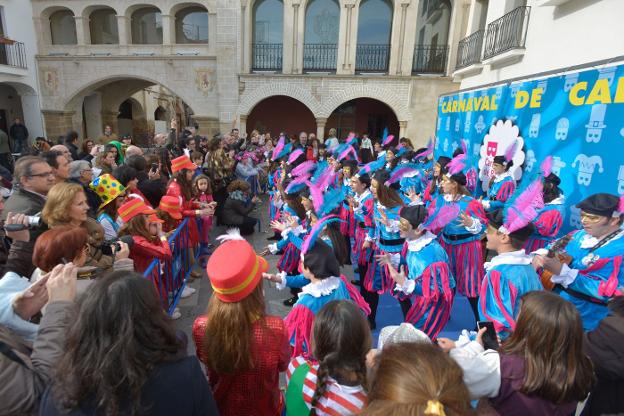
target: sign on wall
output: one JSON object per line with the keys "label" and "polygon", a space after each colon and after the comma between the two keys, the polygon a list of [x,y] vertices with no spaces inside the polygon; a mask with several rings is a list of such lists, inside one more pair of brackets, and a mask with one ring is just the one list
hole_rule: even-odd
{"label": "sign on wall", "polygon": [[464,139],[473,161],[479,160],[480,178],[486,183],[491,173],[491,163],[494,156],[503,154],[511,142],[518,141],[519,147],[514,156],[514,177],[537,175],[541,161],[548,155],[553,155],[553,172],[562,179],[561,187],[566,199],[565,229],[580,228],[580,213],[573,205],[589,195],[600,192],[624,195],[624,65],[620,65],[571,73],[559,76],[501,85],[495,87],[439,97],[435,154],[450,156]]}

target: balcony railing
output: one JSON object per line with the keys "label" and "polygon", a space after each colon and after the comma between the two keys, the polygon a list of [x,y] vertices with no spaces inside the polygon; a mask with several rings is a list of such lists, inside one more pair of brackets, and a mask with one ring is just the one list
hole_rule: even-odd
{"label": "balcony railing", "polygon": [[483,58],[487,59],[512,49],[524,48],[525,43],[530,11],[530,6],[522,6],[515,9],[489,24],[487,29],[484,54]]}
{"label": "balcony railing", "polygon": [[426,45],[416,46],[414,52],[412,72],[415,73],[444,73],[445,71],[449,48],[447,45],[440,46]]}
{"label": "balcony railing", "polygon": [[482,29],[459,41],[458,45],[456,65],[456,69],[460,69],[471,65],[480,62],[483,43],[483,39],[485,31]]}
{"label": "balcony railing", "polygon": [[337,55],[337,51],[338,47],[337,44],[304,44],[303,59],[303,67],[304,71],[336,71]]}
{"label": "balcony railing", "polygon": [[0,43],[0,65],[6,65],[23,69],[27,69],[27,63],[24,44],[21,42],[13,42],[12,44],[4,43]]}
{"label": "balcony railing", "polygon": [[252,70],[267,71],[281,71],[282,67],[283,48],[282,44],[260,43],[252,43]]}
{"label": "balcony railing", "polygon": [[356,50],[356,59],[355,72],[388,72],[390,54],[390,44],[358,44]]}

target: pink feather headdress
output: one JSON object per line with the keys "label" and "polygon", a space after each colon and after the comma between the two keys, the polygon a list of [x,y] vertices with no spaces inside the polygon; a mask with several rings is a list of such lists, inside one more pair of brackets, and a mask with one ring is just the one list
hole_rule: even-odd
{"label": "pink feather headdress", "polygon": [[455,157],[448,163],[446,167],[449,175],[451,176],[461,172],[465,169],[467,156],[466,154],[460,154]]}
{"label": "pink feather headdress", "polygon": [[544,178],[548,177],[552,172],[553,157],[550,155],[544,159],[540,166],[540,170]]}
{"label": "pink feather headdress", "polygon": [[295,149],[290,155],[287,162],[289,165],[293,163],[304,153],[302,149]]}
{"label": "pink feather headdress", "polygon": [[505,161],[508,163],[512,160],[515,154],[517,149],[518,141],[514,140],[507,148],[504,154]]}
{"label": "pink feather headdress", "polygon": [[391,143],[394,139],[394,135],[388,135],[384,141],[383,142],[383,146],[385,146]]}
{"label": "pink feather headdress", "polygon": [[504,223],[498,230],[503,233],[508,234],[526,226],[538,216],[540,210],[544,207],[543,194],[543,185],[542,180],[538,179],[531,182],[525,189],[520,192],[505,205],[504,210]]}
{"label": "pink feather headdress", "polygon": [[273,150],[271,159],[274,161],[277,160],[280,154],[284,148],[285,146],[285,136],[281,135],[276,145]]}

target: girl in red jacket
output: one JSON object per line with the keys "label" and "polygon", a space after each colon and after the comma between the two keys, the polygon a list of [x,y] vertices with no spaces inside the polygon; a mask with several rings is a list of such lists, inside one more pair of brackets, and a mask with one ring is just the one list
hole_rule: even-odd
{"label": "girl in red jacket", "polygon": [[154,259],[158,259],[162,262],[172,259],[172,254],[166,237],[162,229],[162,223],[154,221],[157,234],[156,237],[150,233],[150,221],[149,216],[156,212],[138,199],[130,199],[118,209],[118,213],[124,222],[124,224],[119,232],[119,236],[128,235],[132,236],[134,243],[130,248],[130,253],[129,258],[133,259],[135,271],[142,274],[149,266]]}

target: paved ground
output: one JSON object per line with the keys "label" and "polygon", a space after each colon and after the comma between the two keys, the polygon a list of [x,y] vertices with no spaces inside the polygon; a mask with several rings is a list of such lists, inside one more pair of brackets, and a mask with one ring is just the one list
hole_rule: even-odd
{"label": "paved ground", "polygon": [[[182,317],[176,321],[177,327],[187,333],[189,339],[188,354],[196,354],[191,334],[194,319],[205,311],[212,291],[204,269],[203,278],[194,280],[189,285],[198,291],[192,296],[179,302],[179,306]],[[462,328],[473,328],[475,324],[472,313],[466,299],[458,295],[455,299],[450,321],[439,336],[456,339]],[[397,301],[389,295],[383,295],[380,299],[377,316],[377,330],[373,332],[375,341],[380,329],[387,325],[398,325],[402,320],[402,315]],[[269,224],[267,206],[268,196],[262,195],[263,204],[252,214],[261,219],[261,232],[256,232],[247,239],[259,253],[270,243],[267,239],[272,233],[266,233]],[[264,287],[266,300],[269,314],[285,317],[291,308],[283,306],[282,301],[291,296],[287,289],[280,292],[265,280]],[[270,272],[276,272],[275,267],[279,256],[268,255],[267,259],[271,267]],[[213,238],[225,232],[225,227],[214,227],[212,232]],[[353,275],[351,266],[345,266],[342,273],[350,279]]]}

